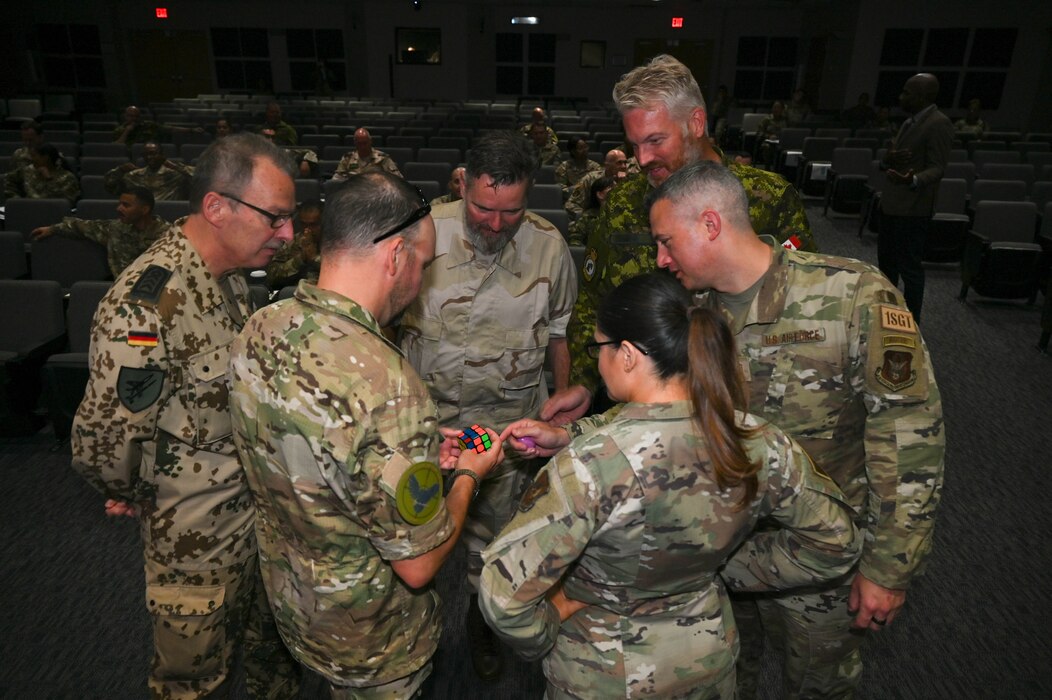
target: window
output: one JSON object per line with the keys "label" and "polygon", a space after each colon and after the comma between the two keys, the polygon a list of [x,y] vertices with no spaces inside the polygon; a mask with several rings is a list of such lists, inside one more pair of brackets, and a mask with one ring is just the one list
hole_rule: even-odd
{"label": "window", "polygon": [[40,52],[44,78],[48,87],[77,88],[105,88],[106,83],[101,54],[101,44],[97,25],[75,24],[41,24],[36,26],[36,44]]}
{"label": "window", "polygon": [[768,100],[785,99],[793,92],[795,69],[797,63],[798,41],[795,37],[748,37],[744,36],[739,38],[734,93],[738,99],[753,99]]}
{"label": "window", "polygon": [[295,91],[315,93],[322,95],[330,94],[334,91],[345,91],[347,76],[342,31],[333,29],[288,29],[285,33],[291,83],[291,88]]}
{"label": "window", "polygon": [[217,80],[217,87],[222,90],[244,90],[260,92],[273,92],[273,84],[267,30],[260,28],[212,28],[211,33]]}
{"label": "window", "polygon": [[555,90],[556,35],[544,33],[496,33],[496,93],[504,95],[554,95]]}
{"label": "window", "polygon": [[433,28],[396,28],[396,51],[397,63],[402,64],[433,65],[441,64],[441,30]]}
{"label": "window", "polygon": [[934,29],[894,28],[885,31],[878,82],[874,101],[876,105],[896,106],[903,85],[908,78],[919,72],[930,72],[939,79],[940,91],[936,103],[944,107],[965,108],[971,99],[979,98],[984,109],[997,109],[1000,104],[1018,33],[1017,28],[942,28]]}

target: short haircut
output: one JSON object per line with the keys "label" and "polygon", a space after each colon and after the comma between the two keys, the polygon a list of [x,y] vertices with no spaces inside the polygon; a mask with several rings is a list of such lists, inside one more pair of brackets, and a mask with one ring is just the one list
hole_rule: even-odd
{"label": "short haircut", "polygon": [[34,131],[38,135],[42,135],[44,132],[44,128],[39,122],[30,119],[23,122],[20,126],[21,130],[30,130]]}
{"label": "short haircut", "polygon": [[686,119],[694,108],[705,110],[705,102],[698,84],[688,68],[678,60],[666,54],[660,54],[644,65],[638,67],[623,75],[613,89],[613,100],[621,115],[632,109],[652,109],[655,104],[663,104],[674,119]]}
{"label": "short haircut", "polygon": [[723,220],[737,227],[751,226],[749,216],[749,203],[743,186],[734,174],[722,164],[710,161],[701,161],[682,168],[675,172],[656,189],[649,193],[646,198],[646,205],[648,209],[660,200],[668,200],[675,204],[687,201],[693,206],[692,212],[696,214],[706,207],[712,207],[718,212]]}
{"label": "short haircut", "polygon": [[61,157],[59,151],[52,143],[44,142],[32,147],[31,150],[49,159],[51,163],[58,165],[60,163]]}
{"label": "short haircut", "polygon": [[466,166],[466,177],[471,182],[477,181],[483,174],[488,175],[496,186],[501,187],[517,184],[525,181],[531,184],[538,165],[533,144],[515,131],[494,131],[486,134],[479,138],[469,151]]}
{"label": "short haircut", "polygon": [[192,213],[200,212],[203,200],[209,191],[222,191],[239,197],[252,181],[257,160],[267,160],[293,178],[294,164],[285,150],[256,134],[239,133],[213,142],[199,157],[191,182],[189,194],[190,209]]}
{"label": "short haircut", "polygon": [[153,192],[148,188],[140,186],[123,186],[119,194],[130,194],[142,204],[146,205],[152,210],[155,205],[155,198]]}
{"label": "short haircut", "polygon": [[602,205],[598,197],[599,193],[615,184],[614,178],[609,176],[604,176],[595,180],[591,185],[589,191],[589,208],[597,209]]}
{"label": "short haircut", "polygon": [[[361,256],[372,250],[374,239],[405,221],[418,209],[425,204],[418,190],[403,179],[381,170],[370,169],[348,180],[333,191],[325,206],[322,221],[321,250],[323,254],[339,251]],[[417,222],[399,234],[409,240],[418,232],[421,223]]]}
{"label": "short haircut", "polygon": [[305,211],[316,211],[320,213],[324,211],[324,204],[318,199],[313,198],[305,200],[299,205],[298,210],[299,214]]}

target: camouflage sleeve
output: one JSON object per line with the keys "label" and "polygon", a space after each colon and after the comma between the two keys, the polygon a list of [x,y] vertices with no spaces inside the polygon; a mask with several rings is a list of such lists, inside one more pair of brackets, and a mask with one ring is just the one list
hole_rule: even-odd
{"label": "camouflage sleeve", "polygon": [[590,196],[590,187],[584,187],[587,178],[582,178],[576,185],[571,186],[565,207],[571,218],[576,218],[580,217],[586,207],[588,194]]}
{"label": "camouflage sleeve", "polygon": [[22,197],[22,187],[23,177],[21,168],[17,168],[12,170],[5,175],[5,185],[4,190],[5,198]]}
{"label": "camouflage sleeve", "polygon": [[346,154],[339,162],[333,175],[331,180],[342,181],[347,179],[351,173],[350,174],[351,156]]}
{"label": "camouflage sleeve", "polygon": [[563,193],[563,198],[565,202],[573,189],[573,184],[567,175],[567,161],[562,161],[555,166],[554,173],[554,183],[560,185]]}
{"label": "camouflage sleeve", "polygon": [[72,217],[65,217],[61,223],[52,227],[52,233],[63,237],[87,239],[103,245],[108,245],[113,233],[110,221],[100,220],[85,220]]}
{"label": "camouflage sleeve", "polygon": [[388,156],[383,159],[383,168],[388,172],[400,178],[404,178],[397,165],[393,159]]}
{"label": "camouflage sleeve", "polygon": [[613,421],[620,412],[624,404],[618,404],[615,405],[602,414],[595,414],[581,418],[564,426],[572,439],[591,432]]}
{"label": "camouflage sleeve", "polygon": [[125,171],[119,166],[110,170],[105,174],[103,183],[106,190],[112,194],[118,195],[124,184],[124,179]]}
{"label": "camouflage sleeve", "polygon": [[596,311],[601,299],[613,289],[606,280],[599,262],[606,257],[602,252],[608,244],[603,232],[609,231],[609,208],[605,205],[600,212],[597,223],[591,230],[585,242],[585,258],[580,271],[578,294],[569,323],[567,334],[571,360],[570,385],[583,385],[594,395],[599,386],[600,380],[597,363],[587,354],[586,345],[593,339],[596,322]]}
{"label": "camouflage sleeve", "polygon": [[858,559],[863,540],[853,522],[853,512],[833,481],[817,469],[802,448],[787,436],[767,429],[766,453],[759,456],[765,462],[760,473],[767,474],[764,515],[770,515],[781,527],[756,531],[747,538],[728,561],[721,575],[733,591],[761,592],[822,583],[847,573]]}
{"label": "camouflage sleeve", "polygon": [[781,177],[774,176],[765,182],[756,184],[766,190],[763,197],[751,202],[750,213],[757,234],[773,236],[780,244],[795,235],[800,241],[799,250],[818,253],[817,248],[802,201],[796,188]]}
{"label": "camouflage sleeve", "polygon": [[132,501],[141,501],[149,496],[146,482],[140,480],[143,443],[154,439],[161,407],[172,390],[173,383],[159,320],[153,310],[136,305],[107,303],[107,298],[97,311],[92,332],[89,362],[90,375],[84,397],[75,416],[71,435],[73,468],[98,490],[107,496]]}
{"label": "camouflage sleeve", "polygon": [[564,574],[583,552],[597,526],[594,506],[597,488],[584,467],[577,463],[569,450],[564,450],[538,474],[515,515],[498,537],[483,553],[484,564],[479,587],[480,607],[488,623],[501,639],[529,661],[543,658],[554,645],[560,625],[557,611],[547,598],[549,592],[558,585]]}
{"label": "camouflage sleeve", "polygon": [[945,437],[940,393],[932,371],[929,353],[915,322],[898,293],[874,270],[857,289],[852,324],[857,334],[852,346],[850,383],[855,392],[861,394],[867,413],[864,435],[868,495],[866,531],[860,570],[865,577],[887,588],[905,588],[913,576],[921,572],[933,543],[935,518],[943,480]]}
{"label": "camouflage sleeve", "polygon": [[58,179],[56,191],[59,197],[67,199],[72,203],[76,202],[80,197],[80,188],[79,181],[73,173],[63,170],[56,179]]}

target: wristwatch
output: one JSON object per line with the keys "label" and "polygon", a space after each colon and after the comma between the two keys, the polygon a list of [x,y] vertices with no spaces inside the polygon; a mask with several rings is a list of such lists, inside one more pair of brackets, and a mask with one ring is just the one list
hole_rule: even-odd
{"label": "wristwatch", "polygon": [[478,495],[480,488],[480,479],[473,471],[466,469],[456,469],[452,474],[452,481],[454,482],[458,477],[466,475],[472,479],[474,483],[474,487],[472,493],[472,500]]}

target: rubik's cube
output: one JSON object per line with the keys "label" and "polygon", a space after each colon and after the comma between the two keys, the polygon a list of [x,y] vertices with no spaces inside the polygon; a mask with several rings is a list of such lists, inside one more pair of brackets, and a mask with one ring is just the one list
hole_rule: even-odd
{"label": "rubik's cube", "polygon": [[461,449],[465,451],[470,450],[480,454],[491,448],[492,444],[488,433],[480,426],[476,424],[466,428],[457,435],[458,444]]}

